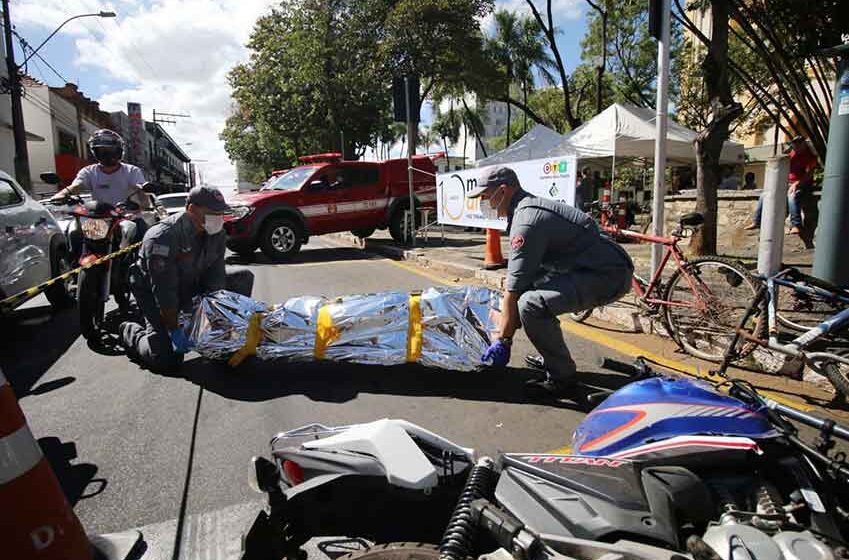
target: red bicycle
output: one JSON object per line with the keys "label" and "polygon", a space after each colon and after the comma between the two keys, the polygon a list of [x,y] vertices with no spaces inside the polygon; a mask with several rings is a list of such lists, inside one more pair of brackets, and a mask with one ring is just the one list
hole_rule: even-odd
{"label": "red bicycle", "polygon": [[[665,248],[663,256],[649,281],[635,273],[632,280],[632,289],[636,297],[636,305],[644,314],[660,317],[669,334],[682,350],[696,357],[712,361],[721,361],[750,302],[756,294],[756,283],[740,262],[712,255],[688,260],[678,245],[681,239],[690,236],[704,221],[702,214],[690,213],[681,217],[678,227],[667,237],[660,237],[619,228],[615,222],[600,227],[617,240],[629,240],[646,243],[661,243]],[[593,309],[569,314],[574,321],[582,322],[592,314]],[[754,318],[750,327],[755,334],[762,326],[763,318]],[[756,346],[752,344],[736,355],[739,360],[753,350]],[[664,278],[664,270],[671,261],[674,270],[668,279]]]}

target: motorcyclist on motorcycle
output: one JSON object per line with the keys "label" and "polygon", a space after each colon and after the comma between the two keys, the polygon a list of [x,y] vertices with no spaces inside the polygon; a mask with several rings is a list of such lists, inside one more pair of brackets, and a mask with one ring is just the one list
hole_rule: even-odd
{"label": "motorcyclist on motorcycle", "polygon": [[[124,149],[124,141],[118,133],[107,129],[101,129],[94,132],[88,140],[88,145],[91,155],[99,162],[80,169],[71,185],[61,190],[50,199],[55,202],[60,202],[83,189],[89,190],[94,200],[115,206],[121,203],[130,202],[138,204],[142,209],[149,209],[149,200],[141,187],[146,181],[141,169],[135,166],[121,161]],[[146,229],[143,219],[134,220],[137,229],[133,237],[136,241],[141,239]]]}

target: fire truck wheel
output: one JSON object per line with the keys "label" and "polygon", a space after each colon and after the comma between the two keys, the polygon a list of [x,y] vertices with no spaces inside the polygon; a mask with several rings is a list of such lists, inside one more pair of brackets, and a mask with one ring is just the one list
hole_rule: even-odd
{"label": "fire truck wheel", "polygon": [[288,218],[276,218],[270,220],[264,227],[261,234],[260,247],[263,253],[270,259],[276,262],[282,262],[297,254],[300,249],[303,237],[300,225]]}
{"label": "fire truck wheel", "polygon": [[392,238],[398,243],[402,245],[406,245],[409,244],[412,236],[412,232],[410,226],[412,225],[414,230],[418,224],[407,224],[407,231],[404,231],[404,214],[408,206],[400,206],[395,211],[390,218],[389,225],[389,231]]}

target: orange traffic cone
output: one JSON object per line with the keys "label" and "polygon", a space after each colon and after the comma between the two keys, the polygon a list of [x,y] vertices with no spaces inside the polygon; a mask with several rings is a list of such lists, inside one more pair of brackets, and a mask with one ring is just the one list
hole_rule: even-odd
{"label": "orange traffic cone", "polygon": [[502,268],[506,266],[506,261],[502,255],[500,237],[500,232],[495,229],[486,229],[486,236],[485,263],[484,268],[487,270],[494,270]]}
{"label": "orange traffic cone", "polygon": [[0,518],[0,540],[4,558],[52,560],[89,560],[93,558],[93,550],[80,522],[69,505],[56,477],[29,428],[10,385],[0,370],[0,511],[6,512]]}

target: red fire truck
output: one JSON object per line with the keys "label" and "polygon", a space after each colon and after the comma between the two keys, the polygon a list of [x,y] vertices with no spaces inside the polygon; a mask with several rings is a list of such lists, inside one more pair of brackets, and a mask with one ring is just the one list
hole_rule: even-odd
{"label": "red fire truck", "polygon": [[[238,194],[231,202],[234,211],[225,224],[228,248],[241,255],[252,253],[258,248],[273,261],[284,261],[298,252],[311,236],[343,231],[350,231],[360,237],[368,237],[377,229],[389,229],[395,241],[402,242],[407,238],[403,229],[405,211],[409,208],[407,159],[396,159],[379,162],[345,161],[338,152],[300,157],[300,165],[270,178],[258,192]],[[413,182],[416,207],[436,207],[436,193],[434,156],[414,156],[413,161]]]}

